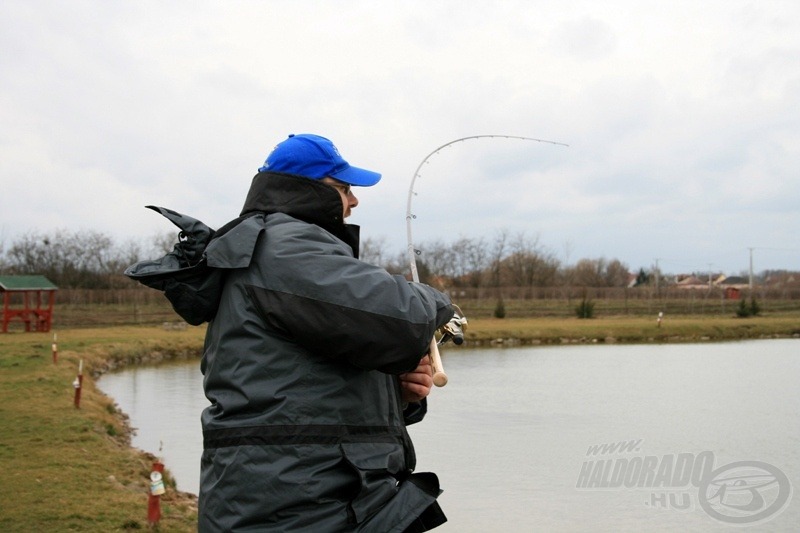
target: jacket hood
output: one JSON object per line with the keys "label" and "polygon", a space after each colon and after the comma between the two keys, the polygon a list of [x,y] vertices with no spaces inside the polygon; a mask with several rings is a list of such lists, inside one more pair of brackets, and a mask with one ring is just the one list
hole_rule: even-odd
{"label": "jacket hood", "polygon": [[283,213],[303,221],[317,225],[333,234],[345,242],[353,249],[354,255],[358,258],[359,236],[359,226],[344,223],[343,214],[344,208],[339,193],[333,188],[319,181],[296,175],[264,171],[254,176],[241,213],[242,216],[258,212],[269,213]]}

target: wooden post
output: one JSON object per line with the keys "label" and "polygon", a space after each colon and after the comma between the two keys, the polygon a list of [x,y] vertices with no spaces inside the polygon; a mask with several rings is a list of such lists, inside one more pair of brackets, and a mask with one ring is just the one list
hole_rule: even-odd
{"label": "wooden post", "polygon": [[4,291],[3,294],[4,298],[3,299],[4,303],[3,307],[2,330],[3,333],[7,333],[8,329],[8,324],[10,320],[9,306],[10,304],[10,291]]}
{"label": "wooden post", "polygon": [[164,464],[157,460],[153,465],[153,470],[150,476],[151,481],[150,488],[148,495],[148,522],[151,527],[157,526],[161,518],[160,495],[165,493],[165,489],[163,479]]}
{"label": "wooden post", "polygon": [[23,305],[22,318],[24,322],[25,326],[25,331],[30,333],[30,318],[29,314],[30,310],[29,299],[29,292],[26,290],[22,292],[23,301]]}
{"label": "wooden post", "polygon": [[81,358],[79,365],[78,375],[73,383],[75,389],[74,404],[75,408],[80,408],[80,403],[82,384],[83,379],[82,370],[83,362]]}
{"label": "wooden post", "polygon": [[46,331],[49,331],[52,325],[52,321],[54,308],[55,298],[55,291],[51,290],[48,293],[48,305],[47,314]]}

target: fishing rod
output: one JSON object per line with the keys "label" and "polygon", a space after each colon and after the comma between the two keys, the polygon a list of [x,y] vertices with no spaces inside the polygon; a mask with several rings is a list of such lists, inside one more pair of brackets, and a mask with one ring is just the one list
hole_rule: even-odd
{"label": "fishing rod", "polygon": [[[462,137],[445,143],[426,155],[417,167],[412,178],[409,189],[407,201],[406,220],[409,262],[413,281],[419,283],[419,275],[415,257],[422,252],[414,247],[412,232],[412,220],[416,218],[412,211],[412,200],[416,193],[414,186],[423,166],[428,163],[429,159],[438,154],[444,149],[464,141],[489,138],[512,139],[537,142],[563,146],[570,146],[564,143],[522,136],[498,134],[485,134]],[[467,321],[460,309],[454,305],[457,311],[456,316],[446,325],[442,327],[442,336],[438,344],[435,337],[431,340],[430,353],[433,369],[433,381],[436,386],[441,387],[447,384],[448,379],[442,364],[438,346],[451,339],[457,344],[461,344],[463,340],[463,330],[466,326]]]}

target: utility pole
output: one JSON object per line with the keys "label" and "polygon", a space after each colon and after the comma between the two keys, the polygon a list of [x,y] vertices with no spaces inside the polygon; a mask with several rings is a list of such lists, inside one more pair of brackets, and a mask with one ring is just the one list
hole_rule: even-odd
{"label": "utility pole", "polygon": [[659,289],[660,285],[659,280],[660,275],[659,264],[659,260],[657,257],[655,260],[655,278],[656,294],[658,295],[660,294]]}
{"label": "utility pole", "polygon": [[749,289],[752,295],[753,287],[753,252],[754,248],[750,247],[749,249],[748,247],[749,253]]}

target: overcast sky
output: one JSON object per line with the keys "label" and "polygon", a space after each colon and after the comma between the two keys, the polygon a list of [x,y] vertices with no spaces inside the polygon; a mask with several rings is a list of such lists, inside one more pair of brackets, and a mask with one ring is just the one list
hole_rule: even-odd
{"label": "overcast sky", "polygon": [[530,137],[566,143],[570,147],[507,138],[484,138],[456,143],[428,159],[415,182],[413,242],[483,237],[490,241],[501,231],[529,236],[567,264],[582,258],[620,259],[633,270],[656,264],[671,273],[716,270],[732,274],[748,270],[751,247],[756,270],[800,267],[800,2],[784,1],[457,1],[196,1],[187,2],[2,0],[0,10],[0,242],[9,243],[22,232],[92,229],[121,239],[149,239],[174,227],[142,206],[155,203],[196,217],[215,227],[238,215],[253,175],[273,146],[291,133],[313,132],[331,138],[349,162],[384,174],[378,186],[358,191],[361,203],[349,221],[362,225],[363,236],[383,239],[392,253],[406,250],[406,203],[415,169],[435,148],[462,137],[493,134]]}

